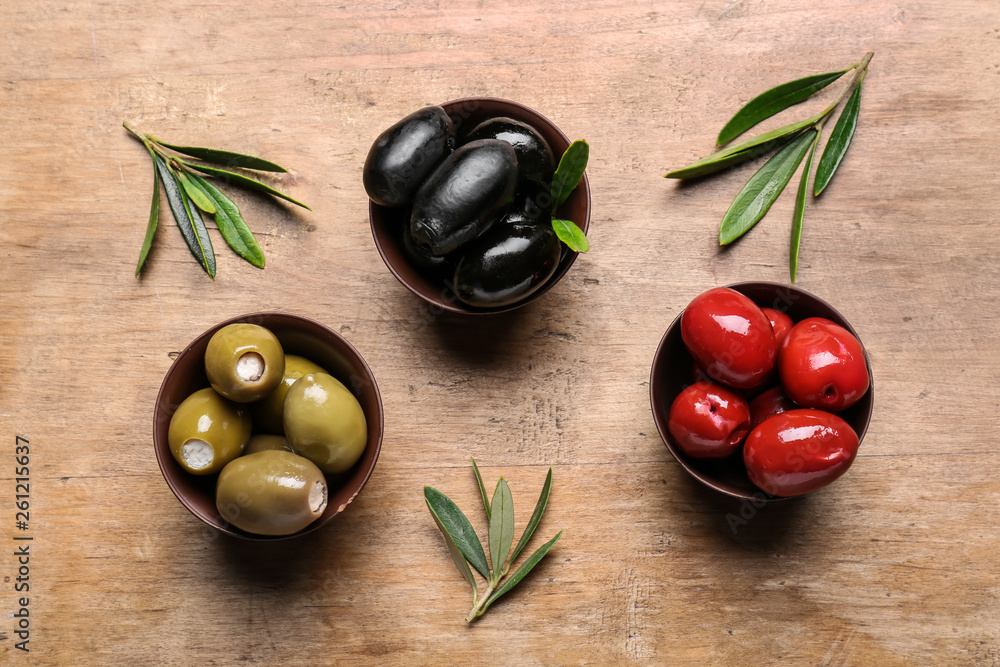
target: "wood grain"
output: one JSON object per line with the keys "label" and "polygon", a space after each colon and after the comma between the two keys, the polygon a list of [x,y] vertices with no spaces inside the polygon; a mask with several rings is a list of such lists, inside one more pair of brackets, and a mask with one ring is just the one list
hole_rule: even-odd
{"label": "wood grain", "polygon": [[[0,556],[0,660],[6,664],[814,664],[819,665],[1000,664],[998,413],[1000,406],[1000,263],[992,234],[1000,205],[995,147],[1000,143],[1000,5],[991,1],[726,0],[630,3],[619,0],[472,2],[95,2],[54,4],[14,0],[0,5],[0,401],[0,539],[13,549],[14,436],[31,442],[30,654],[15,649],[16,559]],[[649,366],[661,334],[689,300],[708,287],[744,280],[786,280],[792,197],[782,197],[762,223],[730,250],[716,247],[717,223],[753,167],[680,186],[661,175],[709,152],[718,129],[743,101],[778,82],[843,67],[874,50],[855,142],[828,191],[807,209],[798,284],[835,305],[857,328],[872,357],[876,412],[856,465],[836,486],[799,501],[758,508],[721,498],[686,477],[657,436],[648,401]],[[383,395],[386,433],[379,465],[363,494],[336,523],[299,541],[249,547],[211,533],[181,507],[161,479],[150,444],[152,403],[174,351],[222,318],[267,308],[311,316],[340,330],[370,362]],[[490,322],[436,315],[395,281],[373,247],[359,171],[378,132],[419,106],[472,95],[499,96],[530,105],[591,146],[592,249],[544,299]],[[165,215],[143,277],[132,277],[146,221],[152,176],[147,154],[120,126],[123,119],[166,140],[259,154],[293,169],[272,182],[313,207],[312,213],[241,192],[234,195],[265,249],[268,268],[257,271],[216,241],[219,277],[208,280]],[[511,484],[519,527],[526,521],[549,464],[555,469],[549,510],[529,548],[563,528],[565,536],[532,576],[472,627],[462,622],[471,602],[422,500],[422,484],[432,484],[472,511],[478,499],[468,457],[474,455],[490,485],[501,473]]]}

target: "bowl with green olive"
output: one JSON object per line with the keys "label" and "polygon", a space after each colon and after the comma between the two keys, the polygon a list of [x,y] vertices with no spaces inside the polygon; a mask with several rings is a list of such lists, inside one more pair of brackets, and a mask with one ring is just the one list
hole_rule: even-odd
{"label": "bowl with green olive", "polygon": [[429,304],[447,311],[469,315],[505,312],[526,305],[553,287],[569,270],[579,254],[558,240],[550,224],[553,217],[573,221],[585,234],[589,228],[591,197],[586,173],[556,212],[551,210],[550,180],[570,140],[551,120],[523,104],[498,98],[479,97],[459,99],[417,110],[383,132],[373,144],[366,161],[363,175],[369,199],[369,220],[375,244],[388,269],[402,285]]}
{"label": "bowl with green olive", "polygon": [[275,540],[303,535],[322,527],[350,505],[369,480],[379,456],[383,427],[383,409],[376,381],[367,363],[347,340],[325,325],[305,317],[281,312],[263,312],[234,317],[205,330],[178,354],[164,376],[154,408],[153,440],[156,459],[167,485],[184,507],[207,525],[223,533],[248,540]]}

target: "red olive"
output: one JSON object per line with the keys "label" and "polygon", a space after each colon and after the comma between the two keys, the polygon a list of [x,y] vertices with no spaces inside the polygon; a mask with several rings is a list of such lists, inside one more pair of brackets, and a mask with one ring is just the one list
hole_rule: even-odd
{"label": "red olive", "polygon": [[733,453],[743,441],[749,429],[750,412],[746,400],[730,390],[710,382],[699,382],[685,388],[674,400],[669,413],[668,428],[671,435],[679,446],[687,455],[697,458],[723,458]]}
{"label": "red olive", "polygon": [[779,373],[782,385],[790,398],[800,406],[839,412],[855,404],[868,390],[870,381],[864,351],[861,344],[849,331],[829,320],[822,318],[808,318],[796,324],[789,332],[779,352]]}
{"label": "red olive", "polygon": [[713,288],[694,298],[682,314],[681,321],[682,339],[690,352],[712,378],[727,385],[742,389],[754,388],[764,382],[774,366],[777,348],[771,324],[760,308],[747,297],[729,288]]}
{"label": "red olive", "polygon": [[749,404],[751,416],[750,431],[771,417],[787,411],[799,408],[785,393],[781,387],[775,387],[757,396]]}
{"label": "red olive", "polygon": [[781,311],[772,308],[764,307],[761,309],[770,322],[776,339],[776,343],[779,348],[787,334],[793,325],[793,321],[790,316]]}
{"label": "red olive", "polygon": [[857,454],[859,443],[858,437],[847,422],[832,413],[810,409],[798,409],[781,413],[765,421],[753,430],[747,438],[742,452],[749,479],[768,494],[785,497],[800,495],[820,489],[836,480],[851,466]]}

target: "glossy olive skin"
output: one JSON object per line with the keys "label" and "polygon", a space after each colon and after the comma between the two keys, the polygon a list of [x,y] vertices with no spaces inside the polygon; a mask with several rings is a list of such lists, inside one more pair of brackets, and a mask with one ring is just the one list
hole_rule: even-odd
{"label": "glossy olive skin", "polygon": [[528,296],[544,285],[556,270],[561,256],[561,245],[551,226],[498,226],[473,243],[463,254],[455,269],[454,284],[455,293],[462,302],[475,307],[496,307],[512,304]]}
{"label": "glossy olive skin", "polygon": [[204,388],[194,393],[181,402],[173,414],[168,429],[168,443],[173,457],[184,470],[195,475],[207,475],[217,473],[231,460],[241,455],[251,434],[251,418],[246,406],[227,400],[211,388]]}
{"label": "glossy olive skin", "polygon": [[288,390],[296,380],[309,373],[326,373],[323,368],[307,359],[297,355],[285,354],[284,359],[284,369],[282,380],[274,390],[264,398],[252,404],[252,412],[255,431],[260,433],[277,434],[284,434],[283,415],[284,400]]}
{"label": "glossy olive skin", "polygon": [[423,184],[418,191],[411,212],[410,229],[414,239],[436,257],[447,254],[486,231],[495,220],[502,207],[512,200],[517,183],[517,160],[513,148],[506,142],[493,139],[472,141],[460,147],[445,160]]}
{"label": "glossy olive skin", "polygon": [[263,451],[274,450],[281,450],[295,453],[285,437],[281,435],[263,434],[257,434],[251,436],[243,450],[243,456]]}
{"label": "glossy olive skin", "polygon": [[793,325],[793,320],[788,315],[781,311],[772,308],[762,307],[761,310],[771,323],[773,331],[775,335],[776,343],[779,348]]}
{"label": "glossy olive skin", "polygon": [[832,413],[810,409],[799,409],[783,412],[770,418],[754,429],[747,438],[743,450],[744,460],[750,480],[767,493],[777,496],[788,497],[812,492],[830,484],[846,472],[855,459],[859,445],[859,438],[847,422]]}
{"label": "glossy olive skin", "polygon": [[284,371],[284,355],[280,342],[269,330],[258,325],[246,323],[234,323],[219,329],[210,339],[205,352],[205,370],[210,384],[220,395],[237,402],[246,403],[259,400],[272,392],[281,381]]}
{"label": "glossy olive skin", "polygon": [[779,354],[779,373],[783,387],[791,399],[800,406],[839,412],[852,406],[867,392],[870,382],[864,350],[860,342],[848,330],[825,318],[814,317],[803,320],[792,327],[784,341]]}
{"label": "glossy olive skin", "polygon": [[786,411],[793,410],[799,407],[787,396],[782,387],[774,387],[755,397],[749,404],[751,417],[750,426],[751,431],[769,418]]}
{"label": "glossy olive skin", "polygon": [[363,184],[370,199],[381,206],[394,207],[410,205],[421,185],[434,170],[454,149],[453,124],[446,112],[440,106],[429,106],[410,114],[383,132],[375,141],[370,149],[363,168]]}
{"label": "glossy olive skin", "polygon": [[681,450],[693,458],[719,459],[727,457],[738,449],[749,431],[750,411],[746,400],[734,392],[717,384],[708,382],[697,382],[681,391],[671,405],[668,422],[668,430]]}
{"label": "glossy olive skin", "polygon": [[774,365],[777,354],[777,346],[771,324],[759,307],[745,295],[729,288],[713,288],[695,297],[684,311],[681,318],[681,334],[685,345],[709,376],[719,382],[738,389],[753,389],[766,381]]}
{"label": "glossy olive skin", "polygon": [[542,186],[531,183],[521,183],[516,190],[514,198],[504,211],[497,225],[550,225],[552,220],[550,185]]}
{"label": "glossy olive skin", "polygon": [[454,265],[453,258],[449,255],[436,256],[430,253],[429,249],[419,244],[412,236],[409,225],[403,225],[400,230],[400,249],[410,264],[418,269],[423,275],[441,278],[453,275]]}
{"label": "glossy olive skin", "polygon": [[241,530],[260,535],[289,535],[300,531],[321,516],[327,505],[328,489],[324,475],[315,464],[296,454],[280,450],[267,450],[246,455],[233,460],[221,470],[216,487],[216,505],[221,517]]}
{"label": "glossy olive skin", "polygon": [[289,388],[284,405],[284,420],[285,436],[296,452],[312,461],[325,473],[339,473],[350,469],[362,455],[367,444],[367,424],[363,410],[354,395],[337,379],[324,373],[311,373],[300,378]]}
{"label": "glossy olive skin", "polygon": [[482,139],[498,139],[511,144],[516,154],[520,179],[539,184],[550,184],[556,167],[553,151],[544,138],[530,126],[522,122],[506,117],[495,117],[482,122],[473,129],[466,138],[466,142]]}

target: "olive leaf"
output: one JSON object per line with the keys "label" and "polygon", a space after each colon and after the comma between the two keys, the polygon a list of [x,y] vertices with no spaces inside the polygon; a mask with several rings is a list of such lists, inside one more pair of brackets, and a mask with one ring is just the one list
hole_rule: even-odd
{"label": "olive leaf", "polygon": [[[531,537],[545,510],[551,488],[552,470],[550,466],[540,497],[528,525],[513,551],[514,519],[513,501],[509,486],[503,478],[499,479],[491,502],[487,501],[485,490],[478,467],[473,458],[472,465],[489,521],[488,531],[491,568],[487,568],[482,545],[468,520],[458,507],[444,494],[429,486],[424,486],[425,500],[430,511],[443,535],[457,566],[473,589],[473,606],[465,622],[471,622],[483,614],[496,599],[510,590],[526,576],[562,536],[563,530],[532,554],[510,577],[505,579],[509,569]],[[469,564],[486,579],[487,587],[480,596]]]}
{"label": "olive leaf", "polygon": [[143,134],[124,121],[123,127],[144,145],[154,162],[154,192],[149,221],[136,270],[137,277],[145,265],[158,226],[159,208],[159,183],[163,183],[169,206],[186,244],[207,273],[214,278],[216,269],[214,250],[201,212],[213,216],[220,233],[228,245],[241,257],[260,269],[265,266],[264,254],[236,204],[208,179],[197,172],[205,173],[220,183],[232,184],[267,193],[308,209],[306,205],[264,183],[244,175],[183,159],[176,154],[186,155],[232,167],[275,172],[288,172],[282,167],[272,162],[252,156],[206,148],[168,144],[148,134]]}
{"label": "olive leaf", "polygon": [[816,135],[812,142],[811,146],[802,174],[796,198],[791,234],[790,249],[790,279],[793,284],[796,278],[802,226],[808,188],[808,179],[815,151],[820,139],[820,132],[817,131]]}
{"label": "olive leaf", "polygon": [[857,124],[860,106],[861,89],[864,79],[862,75],[855,87],[831,134],[817,167],[814,188],[814,196],[819,196],[825,189],[842,160],[854,136]]}
{"label": "olive leaf", "polygon": [[160,194],[159,196],[160,180],[159,171],[155,161],[156,159],[155,155],[150,151],[151,157],[154,163],[153,171],[154,175],[154,181],[150,212],[144,239],[141,247],[139,259],[136,267],[135,276],[139,275],[150,251],[153,239],[158,226]]}
{"label": "olive leaf", "polygon": [[257,157],[231,152],[200,147],[182,146],[167,143],[147,134],[151,140],[176,152],[210,162],[226,165],[231,168],[235,167],[252,169],[261,171],[280,172],[287,173],[287,169],[272,162]]}
{"label": "olive leaf", "polygon": [[486,579],[490,579],[489,568],[486,561],[486,556],[478,537],[467,518],[452,500],[444,494],[430,486],[425,486],[425,500],[432,511],[468,562]]}
{"label": "olive leaf", "polygon": [[572,250],[578,252],[587,252],[589,249],[589,241],[583,231],[573,222],[569,220],[559,219],[553,218],[551,222],[553,229],[560,240]]}
{"label": "olive leaf", "polygon": [[802,224],[806,202],[806,188],[823,125],[847,96],[851,94],[821,157],[814,184],[815,196],[824,190],[851,142],[859,113],[861,84],[866,75],[874,52],[868,52],[856,63],[846,70],[802,78],[778,86],[757,96],[741,109],[725,126],[718,137],[719,143],[725,143],[762,120],[810,97],[852,70],[853,74],[832,104],[818,114],[764,133],[717,151],[682,168],[668,172],[664,177],[685,179],[707,175],[771,151],[777,151],[749,180],[726,211],[719,228],[720,245],[732,243],[755,225],[766,213],[787,185],[808,152],[796,201],[790,251],[790,271],[793,283],[796,277]]}
{"label": "olive leaf", "polygon": [[234,251],[253,265],[259,268],[263,268],[265,264],[264,254],[252,232],[242,217],[237,205],[207,180],[196,174],[190,174],[189,178],[214,202],[216,208],[215,219],[219,230],[224,239]]}
{"label": "olive leaf", "polygon": [[814,129],[802,134],[772,157],[754,174],[734,200],[724,216],[720,227],[719,240],[722,245],[728,244],[741,236],[758,222],[766,213],[785,187],[800,164],[817,133]]}
{"label": "olive leaf", "polygon": [[507,482],[501,477],[498,481],[491,505],[491,517],[489,525],[489,538],[490,556],[492,568],[492,582],[494,586],[505,572],[504,566],[507,560],[513,540],[514,524],[514,517],[512,496]]}
{"label": "olive leaf", "polygon": [[762,93],[748,102],[730,119],[719,133],[716,144],[722,146],[754,126],[793,105],[800,103],[838,79],[849,70],[813,75],[782,84]]}

